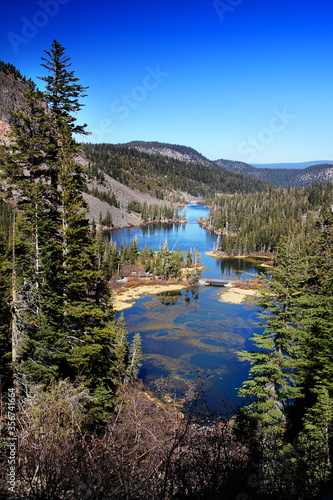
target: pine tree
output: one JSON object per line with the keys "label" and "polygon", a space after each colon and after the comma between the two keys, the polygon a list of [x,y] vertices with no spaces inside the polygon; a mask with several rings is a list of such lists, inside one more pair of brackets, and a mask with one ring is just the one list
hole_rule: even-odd
{"label": "pine tree", "polygon": [[76,126],[74,114],[82,107],[77,98],[83,97],[85,88],[79,85],[71,72],[67,71],[69,58],[64,55],[65,49],[54,40],[51,52],[45,52],[49,57],[43,65],[52,73],[43,80],[47,82],[46,97],[51,109],[55,116],[56,127],[55,131],[58,163],[60,168],[56,179],[60,187],[63,246],[63,260],[64,278],[63,293],[64,297],[63,318],[64,330],[68,346],[67,355],[68,376],[72,379],[79,378],[88,386],[97,401],[96,406],[109,407],[115,388],[114,373],[116,360],[115,347],[116,330],[111,322],[113,315],[109,305],[109,291],[100,266],[96,259],[95,245],[91,237],[88,221],[86,217],[87,207],[82,195],[86,183],[82,167],[74,160],[80,149],[72,137],[72,133],[83,133],[85,126]]}
{"label": "pine tree", "polygon": [[189,267],[189,269],[192,265],[192,255],[190,251],[189,250],[187,254],[186,263],[187,267]]}
{"label": "pine tree", "polygon": [[[295,237],[280,244],[274,268],[270,269],[266,288],[257,302],[264,308],[262,316],[265,320],[263,333],[255,336],[254,341],[259,351],[241,353],[242,358],[251,362],[250,377],[239,391],[240,395],[247,397],[249,403],[241,413],[255,419],[259,432],[259,441],[263,447],[263,462],[262,466],[263,480],[277,483],[277,477],[272,478],[272,470],[282,459],[288,466],[278,480],[280,484],[293,478],[299,483],[299,490],[308,498],[323,494],[325,483],[331,479],[333,405],[333,376],[332,361],[333,343],[332,339],[333,271],[333,219],[331,210],[323,210],[317,224],[319,235],[306,249],[306,254],[302,253]],[[288,442],[296,444],[298,453],[288,447]]]}
{"label": "pine tree", "polygon": [[240,359],[251,362],[251,367],[248,380],[239,391],[240,396],[248,398],[250,402],[245,411],[257,419],[263,432],[274,432],[281,433],[282,429],[281,425],[285,420],[285,406],[291,399],[301,395],[298,384],[299,374],[299,365],[297,360],[300,356],[298,344],[298,337],[303,334],[298,322],[299,298],[305,282],[306,270],[306,262],[299,253],[297,245],[292,237],[280,244],[275,267],[270,270],[266,285],[261,291],[261,295],[257,303],[263,310],[260,316],[264,320],[263,325],[264,331],[254,336],[253,341],[258,349],[250,353],[245,351],[240,353]]}
{"label": "pine tree", "polygon": [[[23,375],[42,380],[55,376],[55,360],[58,356],[56,343],[54,337],[61,314],[62,293],[61,288],[61,238],[59,230],[60,217],[58,212],[59,194],[50,183],[50,173],[54,165],[54,145],[50,139],[52,126],[50,114],[40,93],[32,82],[28,82],[27,90],[24,96],[24,108],[13,114],[14,122],[10,136],[11,144],[3,148],[4,156],[3,170],[7,181],[16,194],[18,215],[13,226],[12,253],[12,303],[13,359],[17,374],[20,370]],[[13,196],[10,188],[6,198]]]}
{"label": "pine tree", "polygon": [[303,468],[306,461],[308,470],[313,474],[313,486],[327,480],[331,476],[333,407],[333,279],[333,217],[331,209],[323,209],[316,224],[318,235],[310,247],[309,266],[309,277],[307,283],[307,293],[302,296],[301,320],[306,334],[300,339],[302,354],[302,382],[305,396],[303,400],[297,401],[296,410],[290,417],[298,420],[294,427],[300,428],[300,421],[302,425],[299,435],[299,441],[304,451]]}
{"label": "pine tree", "polygon": [[117,377],[118,384],[126,380],[126,375],[129,364],[129,347],[127,339],[128,335],[128,331],[126,325],[123,312],[121,314],[116,323],[115,353],[115,366]]}
{"label": "pine tree", "polygon": [[137,259],[138,255],[137,241],[138,241],[136,237],[134,237],[131,242],[128,251],[128,257],[130,261],[131,264],[134,265]]}
{"label": "pine tree", "polygon": [[[74,115],[81,107],[78,101],[85,89],[78,84],[72,72],[68,72],[68,59],[64,54],[64,48],[54,40],[51,52],[46,52],[50,60],[43,58],[43,66],[52,72],[50,76],[42,79],[47,83],[45,94],[40,93],[32,82],[28,83],[24,107],[13,115],[15,119],[10,146],[2,146],[1,169],[8,183],[7,198],[16,203],[11,235],[7,234],[0,252],[2,259],[0,270],[0,307],[4,322],[0,329],[0,343],[4,350],[1,360],[1,369],[5,370],[11,361],[15,371],[14,378],[23,381],[28,389],[30,383],[50,386],[56,380],[68,378],[73,382],[78,380],[88,387],[95,400],[90,409],[93,418],[105,421],[119,383],[126,377],[134,377],[140,363],[140,346],[137,338],[133,345],[131,364],[128,360],[127,329],[123,326],[113,324],[113,312],[109,303],[110,291],[102,274],[105,258],[106,245],[102,241],[100,250],[91,236],[87,214],[87,206],[82,195],[85,188],[85,178],[83,170],[76,160],[80,148],[71,134],[85,131],[83,126],[76,126]],[[116,245],[112,253],[113,264],[118,265],[119,255]],[[11,310],[5,303],[11,295]],[[9,351],[10,339],[12,360]]]}
{"label": "pine tree", "polygon": [[71,134],[87,134],[85,129],[88,125],[77,125],[75,115],[83,106],[78,99],[86,96],[85,92],[88,88],[83,86],[78,83],[79,79],[74,76],[74,71],[67,70],[71,65],[70,58],[65,55],[65,48],[56,40],[54,40],[50,51],[44,51],[48,57],[42,57],[42,67],[48,70],[50,74],[45,77],[38,77],[46,83],[45,95],[48,103],[54,115],[57,127],[61,126],[65,121],[70,128]]}

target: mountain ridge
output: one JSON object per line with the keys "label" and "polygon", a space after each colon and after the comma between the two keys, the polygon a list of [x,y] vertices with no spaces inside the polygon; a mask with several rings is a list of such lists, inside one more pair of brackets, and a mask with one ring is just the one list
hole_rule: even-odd
{"label": "mountain ridge", "polygon": [[278,187],[304,187],[316,183],[325,183],[333,181],[333,164],[317,164],[309,166],[305,168],[259,168],[239,162],[231,162],[224,160],[218,160],[215,162],[222,167],[234,172],[245,175],[249,177],[268,182]]}
{"label": "mountain ridge", "polygon": [[331,160],[313,160],[315,161],[295,162],[290,162],[274,163],[252,164],[250,165],[256,168],[267,168],[274,169],[278,168],[281,169],[304,169],[311,166],[326,164],[332,164],[333,166],[333,161]]}
{"label": "mountain ridge", "polygon": [[[128,150],[134,149],[144,154],[148,154],[152,158],[146,159],[151,165],[154,157],[166,158],[170,164],[170,170],[166,169],[164,164],[164,177],[170,177],[170,186],[172,185],[171,178],[177,176],[177,169],[182,171],[184,177],[184,169],[181,163],[194,166],[186,176],[189,180],[194,174],[196,184],[208,182],[206,177],[210,175],[217,180],[214,185],[216,192],[222,189],[226,192],[232,192],[244,189],[244,182],[241,177],[251,178],[251,189],[263,189],[266,183],[281,187],[301,187],[316,182],[333,182],[333,167],[332,163],[312,164],[304,168],[295,169],[291,168],[260,168],[243,162],[222,159],[218,160],[210,160],[191,147],[154,141],[132,141],[117,145],[109,144],[109,151],[114,150],[118,146]],[[13,119],[11,115],[11,111],[17,111],[24,103],[23,95],[27,81],[13,65],[0,62],[0,142],[7,142],[6,134],[9,130]],[[158,193],[152,196],[152,192],[142,190],[143,182],[141,182],[137,172],[138,182],[130,187],[134,188],[129,192],[126,183],[131,172],[128,166],[122,191],[117,183],[117,190],[122,200],[122,208],[126,209],[128,202],[134,200],[139,202],[162,203]],[[96,213],[96,206],[100,206],[104,217],[105,204],[101,204],[100,200],[94,198],[91,194],[87,193],[89,200],[89,205],[95,208],[90,211]],[[107,176],[104,182],[108,185],[98,187],[110,193],[114,190],[114,183],[109,172],[104,170]],[[163,168],[157,165],[155,174],[155,181],[166,189],[166,184],[162,176],[157,180],[156,173]],[[220,176],[216,174],[216,167],[223,169],[224,173]],[[145,170],[141,170],[141,181],[145,180]],[[252,181],[258,181],[264,184],[255,186]],[[124,151],[122,156],[129,157],[128,152]],[[233,175],[228,177],[227,171]],[[86,166],[89,162],[83,161]],[[144,182],[149,184],[149,179]],[[224,179],[222,184],[220,177]],[[117,219],[121,222],[119,215]],[[130,159],[126,161],[130,164]],[[116,177],[115,181],[120,181]]]}
{"label": "mountain ridge", "polygon": [[[242,162],[223,159],[214,160],[210,160],[191,147],[154,141],[132,141],[121,145],[130,147],[149,154],[163,156],[191,163],[209,166],[216,165],[228,171],[272,184],[278,187],[303,187],[314,183],[333,182],[333,162],[320,162],[320,161],[296,163],[294,168],[279,168],[279,164],[269,164],[276,166],[271,168],[265,167],[259,167]],[[293,165],[289,163],[286,165]]]}

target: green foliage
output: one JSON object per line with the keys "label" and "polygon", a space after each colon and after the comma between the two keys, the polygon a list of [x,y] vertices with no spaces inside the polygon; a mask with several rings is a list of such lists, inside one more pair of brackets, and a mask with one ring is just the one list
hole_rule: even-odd
{"label": "green foliage", "polygon": [[240,353],[240,358],[251,362],[250,379],[244,383],[239,392],[241,396],[250,398],[251,402],[246,408],[249,412],[262,422],[263,431],[276,432],[285,419],[284,405],[290,400],[301,395],[297,383],[298,365],[296,361],[297,357],[297,338],[301,334],[295,323],[299,304],[299,293],[302,289],[304,284],[304,274],[306,270],[295,241],[291,238],[280,245],[277,260],[277,266],[271,269],[266,284],[266,288],[261,289],[261,295],[257,303],[262,309],[261,317],[263,320],[264,332],[254,336],[253,341],[257,349],[251,353],[245,352]]}
{"label": "green foliage", "polygon": [[130,201],[128,204],[128,211],[132,211],[140,214],[144,222],[161,221],[167,221],[177,219],[174,215],[173,208],[167,205],[158,205],[154,204],[148,205],[146,201],[143,204],[136,201]]}
{"label": "green foliage", "polygon": [[91,190],[91,194],[102,201],[107,203],[112,206],[118,207],[119,209],[119,203],[118,203],[115,195],[113,192],[99,191],[97,187],[93,187]]}
{"label": "green foliage", "polygon": [[128,332],[123,313],[121,314],[116,322],[116,326],[115,331],[116,331],[115,342],[115,360],[116,358],[115,366],[118,383],[120,383],[126,379],[127,372],[129,365],[129,347],[127,337],[128,339]]}
{"label": "green foliage", "polygon": [[192,263],[192,256],[190,251],[188,251],[187,256],[186,263],[187,267],[191,267]]}
{"label": "green foliage", "polygon": [[141,337],[139,333],[136,333],[133,338],[133,340],[130,346],[129,354],[130,356],[130,361],[129,365],[127,369],[127,376],[130,380],[134,380],[138,377],[139,369],[142,363],[142,348]]}
{"label": "green foliage", "polygon": [[9,206],[0,199],[0,316],[1,320],[0,327],[0,369],[1,379],[0,386],[4,392],[11,384],[10,370],[11,360],[11,319],[10,300],[11,278],[10,245],[10,235],[12,227],[12,213]]}

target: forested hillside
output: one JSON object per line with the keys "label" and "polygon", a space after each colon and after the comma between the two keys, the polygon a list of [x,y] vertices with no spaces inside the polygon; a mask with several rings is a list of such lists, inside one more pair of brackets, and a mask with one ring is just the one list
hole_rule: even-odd
{"label": "forested hillside", "polygon": [[300,245],[299,234],[291,234],[282,240],[278,246],[274,269],[270,269],[259,297],[258,304],[262,309],[261,316],[264,332],[253,337],[253,351],[240,353],[241,358],[251,362],[249,378],[240,390],[240,395],[245,398],[246,404],[238,414],[241,434],[246,428],[245,442],[252,442],[251,427],[258,437],[256,452],[260,463],[261,485],[268,498],[323,498],[325,490],[330,492],[333,486],[332,475],[333,441],[333,372],[332,368],[333,338],[333,307],[333,261],[332,257],[333,239],[333,220],[330,194],[330,204],[322,208],[311,237],[307,239],[306,245]]}
{"label": "forested hillside", "polygon": [[217,249],[229,255],[245,255],[253,253],[260,253],[275,252],[281,240],[291,235],[297,240],[300,248],[305,249],[309,239],[313,234],[319,212],[322,207],[330,207],[333,203],[333,188],[331,183],[326,184],[314,184],[310,187],[282,189],[284,188],[271,188],[264,192],[229,196],[218,196],[215,200],[215,209],[211,211],[207,224],[218,233]]}
{"label": "forested hillside", "polygon": [[99,169],[121,182],[141,191],[153,193],[158,198],[163,199],[169,197],[171,192],[187,192],[192,196],[206,198],[213,198],[216,193],[229,193],[242,192],[247,193],[262,190],[267,184],[257,180],[250,180],[242,175],[231,173],[214,165],[195,164],[159,155],[150,154],[125,145],[99,144],[83,144],[83,150],[90,162],[90,169]]}

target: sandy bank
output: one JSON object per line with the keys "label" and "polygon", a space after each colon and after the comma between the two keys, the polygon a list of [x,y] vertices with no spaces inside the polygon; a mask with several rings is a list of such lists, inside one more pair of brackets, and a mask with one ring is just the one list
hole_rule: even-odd
{"label": "sandy bank", "polygon": [[137,299],[145,295],[152,295],[168,291],[178,291],[183,289],[189,286],[188,283],[184,283],[172,284],[156,284],[140,285],[134,288],[129,288],[120,292],[116,294],[112,301],[113,307],[117,312],[132,307]]}
{"label": "sandy bank", "polygon": [[219,300],[221,302],[236,304],[242,304],[247,298],[255,297],[259,295],[259,291],[256,289],[245,289],[233,287],[226,287],[221,293]]}

